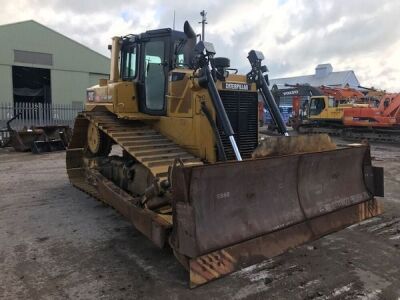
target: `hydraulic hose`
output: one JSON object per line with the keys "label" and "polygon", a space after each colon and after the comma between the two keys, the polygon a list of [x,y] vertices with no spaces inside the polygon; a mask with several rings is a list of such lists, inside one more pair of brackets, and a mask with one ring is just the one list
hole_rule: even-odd
{"label": "hydraulic hose", "polygon": [[219,134],[217,126],[215,122],[212,117],[211,113],[208,109],[206,105],[203,102],[201,105],[201,109],[204,114],[209,122],[212,129],[214,133],[216,139],[218,152],[220,154],[221,158],[222,161],[226,161],[227,159],[226,155],[221,138],[220,134]]}
{"label": "hydraulic hose", "polygon": [[261,51],[251,50],[248,55],[248,59],[251,65],[251,71],[247,75],[248,79],[256,83],[256,86],[262,96],[265,105],[269,111],[273,120],[277,126],[280,134],[287,136],[289,135],[284,121],[277,104],[269,88],[266,80],[263,73],[268,71],[267,67],[261,65],[264,56]]}
{"label": "hydraulic hose", "polygon": [[257,75],[259,83],[259,88],[263,99],[265,104],[269,110],[274,121],[278,128],[278,131],[283,135],[288,136],[288,132],[284,121],[278,107],[272,94],[262,73],[261,70],[257,70]]}
{"label": "hydraulic hose", "polygon": [[217,115],[225,133],[229,138],[231,144],[237,160],[242,162],[242,158],[234,137],[234,133],[224,107],[216,86],[209,67],[208,64],[202,68],[202,70],[206,76],[207,83],[207,87],[217,114]]}

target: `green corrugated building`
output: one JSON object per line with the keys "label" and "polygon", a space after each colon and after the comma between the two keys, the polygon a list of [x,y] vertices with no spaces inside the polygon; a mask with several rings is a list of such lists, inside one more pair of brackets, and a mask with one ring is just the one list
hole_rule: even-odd
{"label": "green corrugated building", "polygon": [[84,103],[85,97],[85,91],[88,86],[97,84],[100,78],[109,78],[109,58],[100,54],[77,42],[33,20],[0,26],[0,102],[28,102],[62,104]]}

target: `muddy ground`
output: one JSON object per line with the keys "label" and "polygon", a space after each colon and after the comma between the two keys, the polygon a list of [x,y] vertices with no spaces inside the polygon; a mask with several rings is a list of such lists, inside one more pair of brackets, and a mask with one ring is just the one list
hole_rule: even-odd
{"label": "muddy ground", "polygon": [[0,152],[0,299],[130,299],[134,298],[149,299],[355,299],[399,299],[400,295],[400,147],[388,145],[372,145],[375,165],[384,166],[386,179],[386,196],[383,200],[386,212],[382,215],[323,238],[313,243],[299,247],[281,256],[265,261],[193,290],[188,290],[186,273],[168,250],[159,250],[113,210],[74,188],[68,182],[65,170],[65,152],[40,155],[15,153],[4,150]]}

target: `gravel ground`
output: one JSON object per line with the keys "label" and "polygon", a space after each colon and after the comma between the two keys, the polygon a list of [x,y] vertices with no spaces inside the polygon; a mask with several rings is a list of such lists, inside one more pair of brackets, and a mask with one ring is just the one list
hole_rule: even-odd
{"label": "gravel ground", "polygon": [[284,255],[265,261],[193,290],[187,288],[187,275],[168,249],[160,250],[127,223],[112,209],[70,186],[65,171],[65,152],[37,155],[26,153],[16,153],[2,149],[0,153],[0,299],[127,299],[131,298],[152,299],[254,299],[400,299],[400,148],[392,145],[372,145],[374,164],[385,167],[385,214],[290,251]]}

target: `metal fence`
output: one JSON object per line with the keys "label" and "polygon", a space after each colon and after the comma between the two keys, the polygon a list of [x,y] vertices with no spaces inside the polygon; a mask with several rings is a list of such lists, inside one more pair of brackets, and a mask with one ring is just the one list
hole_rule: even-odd
{"label": "metal fence", "polygon": [[0,103],[0,139],[9,134],[3,130],[7,127],[7,121],[17,115],[19,116],[10,124],[13,129],[18,130],[25,128],[29,128],[33,126],[62,125],[67,125],[72,128],[76,115],[83,110],[83,105],[73,104],[57,104],[35,103]]}

